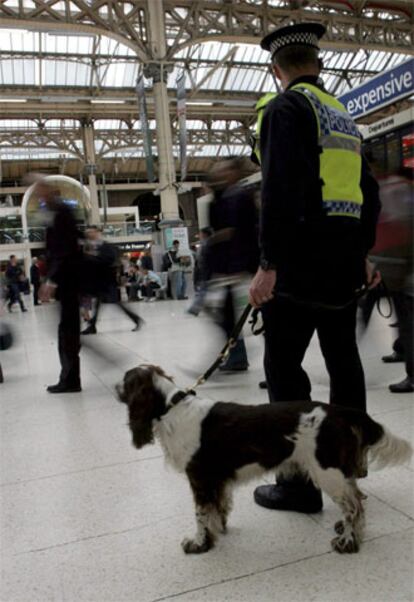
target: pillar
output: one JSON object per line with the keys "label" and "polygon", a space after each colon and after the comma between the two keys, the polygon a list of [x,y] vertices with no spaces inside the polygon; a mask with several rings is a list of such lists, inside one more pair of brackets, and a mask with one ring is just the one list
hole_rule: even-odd
{"label": "pillar", "polygon": [[162,217],[164,222],[180,224],[177,189],[175,185],[176,179],[175,164],[173,152],[173,147],[167,88],[168,72],[164,63],[167,51],[165,31],[164,9],[162,0],[148,0],[149,30],[151,34],[150,45],[153,62],[149,63],[146,68],[145,75],[153,78],[153,88],[155,111],[159,168],[159,179]]}
{"label": "pillar", "polygon": [[90,219],[92,224],[100,224],[99,206],[96,176],[96,164],[94,140],[94,132],[92,123],[87,123],[83,125],[83,133],[84,151],[88,181],[88,186],[90,194],[90,204],[91,202]]}

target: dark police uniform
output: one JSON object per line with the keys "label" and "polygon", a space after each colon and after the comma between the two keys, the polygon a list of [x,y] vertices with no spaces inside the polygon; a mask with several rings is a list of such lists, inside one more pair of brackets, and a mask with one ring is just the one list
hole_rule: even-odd
{"label": "dark police uniform", "polygon": [[[311,400],[311,383],[301,364],[313,334],[317,333],[330,379],[330,402],[365,411],[366,399],[364,376],[356,341],[356,293],[365,283],[365,257],[374,243],[377,218],[380,210],[378,187],[360,153],[360,141],[356,128],[340,103],[324,91],[322,82],[315,76],[303,76],[290,83],[287,90],[270,102],[264,114],[260,132],[260,144],[262,175],[262,204],[260,233],[262,268],[276,269],[277,279],[274,298],[262,307],[265,330],[265,371],[270,402]],[[272,508],[316,512],[323,504],[319,493],[299,479],[290,479],[294,486],[294,495],[278,500],[277,486],[269,495],[270,485],[255,489],[256,503]],[[315,46],[325,30],[321,25],[301,24],[273,32],[276,48],[271,35],[261,45],[272,52],[290,44]],[[335,155],[338,145],[345,148],[344,159],[354,183],[355,199],[341,200],[341,186],[348,188],[341,164]],[[327,114],[339,118],[344,137],[340,131],[322,136],[324,124],[321,115]],[[332,201],[325,192],[330,188],[334,192]],[[323,98],[321,113],[316,112]],[[295,502],[306,499],[302,505]]]}
{"label": "dark police uniform", "polygon": [[332,402],[365,410],[365,390],[364,377],[356,342],[356,308],[355,293],[365,283],[365,257],[375,241],[375,233],[380,204],[377,184],[363,159],[360,177],[360,185],[363,200],[359,220],[351,215],[328,215],[322,197],[323,183],[320,176],[320,161],[321,151],[315,114],[312,106],[304,94],[291,89],[299,84],[309,84],[324,90],[321,81],[315,76],[303,76],[290,84],[287,90],[270,102],[264,116],[260,134],[262,167],[262,204],[260,238],[263,260],[275,266],[277,273],[276,295],[274,299],[263,307],[266,336],[265,368],[271,401],[310,399],[311,389],[309,378],[301,366],[306,350],[316,330],[330,377]]}
{"label": "dark police uniform", "polygon": [[380,205],[377,185],[363,160],[360,184],[363,197],[360,219],[343,216],[327,216],[324,211],[321,189],[317,124],[311,105],[304,96],[290,88],[299,83],[309,83],[324,89],[316,77],[308,76],[292,83],[287,91],[271,102],[264,116],[261,132],[262,182],[262,205],[260,239],[263,259],[275,265],[277,272],[276,297],[263,308],[266,331],[266,346],[265,367],[271,401],[285,400],[310,399],[310,381],[300,365],[313,334],[317,332],[331,381],[331,402],[365,409],[365,383],[355,338],[356,301],[351,302],[356,292],[365,282],[365,257],[375,241],[375,231]]}

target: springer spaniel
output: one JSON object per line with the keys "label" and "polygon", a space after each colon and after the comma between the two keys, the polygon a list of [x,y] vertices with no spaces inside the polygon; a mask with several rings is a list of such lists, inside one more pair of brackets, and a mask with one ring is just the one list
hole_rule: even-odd
{"label": "springer spaniel", "polygon": [[270,470],[284,476],[299,472],[308,477],[340,507],[344,518],[335,525],[336,536],[332,541],[333,549],[341,553],[357,552],[361,543],[364,522],[363,495],[357,487],[356,479],[366,475],[368,462],[374,461],[379,467],[404,463],[410,458],[412,451],[409,443],[393,435],[363,412],[317,402],[296,402],[254,405],[210,401],[177,388],[172,380],[157,366],[143,365],[125,372],[123,384],[117,386],[118,398],[128,405],[129,421],[134,447],[140,448],[158,438],[168,462],[179,472],[186,472],[195,501],[197,530],[195,537],[181,542],[185,553],[205,553],[213,546],[218,534],[226,531],[227,518],[232,506],[231,487],[239,481],[251,478]]}

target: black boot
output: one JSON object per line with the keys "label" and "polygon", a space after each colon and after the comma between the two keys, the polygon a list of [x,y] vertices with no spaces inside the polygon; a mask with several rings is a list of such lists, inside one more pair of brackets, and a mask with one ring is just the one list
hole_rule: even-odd
{"label": "black boot", "polygon": [[385,363],[391,363],[404,362],[404,356],[401,354],[394,351],[390,354],[382,357],[382,361]]}
{"label": "black boot", "polygon": [[134,332],[140,330],[140,329],[144,323],[144,320],[138,316],[136,316],[133,320],[135,324],[135,326],[132,330],[132,332]]}
{"label": "black boot", "polygon": [[414,380],[407,376],[404,380],[398,383],[393,384],[389,385],[389,390],[393,393],[409,393],[414,392]]}
{"label": "black boot", "polygon": [[269,509],[294,511],[304,513],[316,513],[322,510],[323,504],[321,491],[315,487],[312,481],[300,476],[296,476],[289,479],[279,479],[275,485],[265,485],[257,487],[254,492],[254,498],[256,503],[261,506]]}
{"label": "black boot", "polygon": [[51,385],[47,387],[47,391],[50,393],[72,393],[79,392],[82,390],[80,384],[68,385],[60,382],[55,385]]}

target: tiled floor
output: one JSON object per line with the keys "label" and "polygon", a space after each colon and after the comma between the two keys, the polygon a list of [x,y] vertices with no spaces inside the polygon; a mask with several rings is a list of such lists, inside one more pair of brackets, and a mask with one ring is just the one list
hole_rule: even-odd
{"label": "tiled floor", "polygon": [[[163,600],[192,601],[363,602],[396,602],[413,600],[413,465],[371,474],[361,485],[368,495],[366,540],[359,554],[345,557],[331,552],[332,526],[339,514],[331,501],[326,500],[324,512],[316,517],[272,512],[256,507],[252,500],[253,482],[237,491],[228,535],[207,555],[188,557],[181,552],[180,540],[194,529],[191,496],[185,479],[165,467],[160,448],[156,444],[138,452],[131,447],[125,408],[114,399],[113,388],[126,369],[144,361],[160,364],[183,385],[192,384],[193,378],[212,359],[221,341],[207,318],[185,315],[183,301],[136,305],[147,322],[141,333],[130,332],[131,323],[113,307],[105,306],[97,337],[88,337],[82,352],[83,393],[51,397],[44,387],[56,381],[58,366],[56,343],[56,307],[45,306],[9,317],[16,331],[16,346],[0,355],[6,380],[0,387],[1,406],[1,560],[2,576],[0,602],[145,602]],[[411,437],[413,396],[389,394],[386,385],[402,377],[402,365],[383,365],[379,357],[390,349],[392,331],[378,316],[360,344],[369,388],[369,412],[400,436]],[[235,376],[218,375],[203,388],[204,395],[216,399],[260,403],[268,400],[257,384],[262,378],[262,337],[247,336],[251,367],[248,373]],[[327,380],[317,342],[313,341],[305,361],[314,385],[314,399],[327,400]]]}

